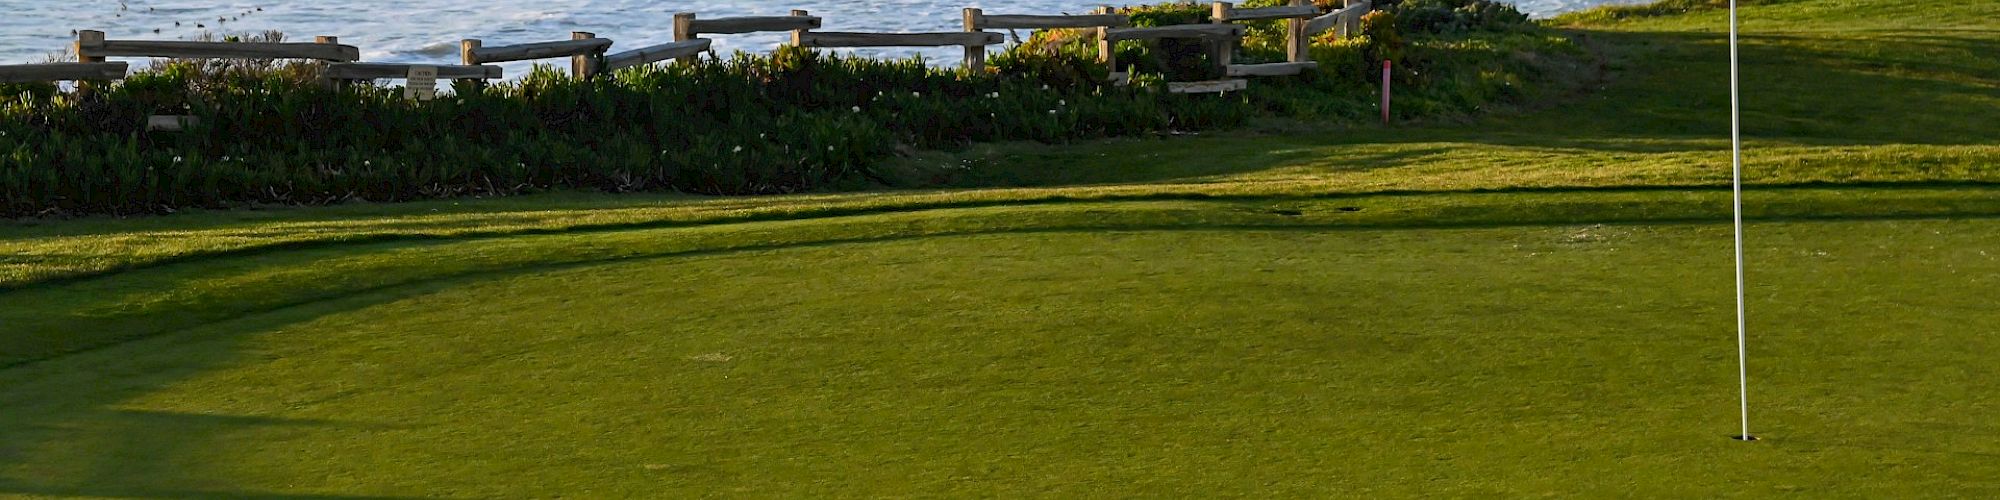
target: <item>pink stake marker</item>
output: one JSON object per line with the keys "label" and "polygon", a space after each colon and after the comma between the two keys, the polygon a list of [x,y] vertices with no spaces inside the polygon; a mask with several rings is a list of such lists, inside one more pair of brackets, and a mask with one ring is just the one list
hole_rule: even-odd
{"label": "pink stake marker", "polygon": [[1392,62],[1388,60],[1383,61],[1382,84],[1382,101],[1381,105],[1382,113],[1382,118],[1385,125],[1390,124],[1391,118],[1390,108],[1391,106],[1391,84]]}

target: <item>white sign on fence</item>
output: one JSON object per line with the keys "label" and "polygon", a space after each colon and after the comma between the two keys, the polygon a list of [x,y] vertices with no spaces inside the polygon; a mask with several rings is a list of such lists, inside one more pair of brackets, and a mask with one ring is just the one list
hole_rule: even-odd
{"label": "white sign on fence", "polygon": [[436,66],[412,66],[408,72],[405,90],[405,99],[416,100],[426,101],[435,99],[438,70]]}

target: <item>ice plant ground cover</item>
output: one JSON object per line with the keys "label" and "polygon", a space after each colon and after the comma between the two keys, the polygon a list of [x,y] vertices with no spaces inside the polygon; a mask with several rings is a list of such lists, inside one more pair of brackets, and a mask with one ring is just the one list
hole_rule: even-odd
{"label": "ice plant ground cover", "polygon": [[1608,55],[1606,80],[1564,103],[1489,119],[1384,130],[1277,122],[1203,138],[1123,139],[1070,145],[1002,144],[906,157],[883,174],[927,189],[751,198],[560,193],[527,197],[7,223],[0,245],[0,492],[31,495],[220,496],[870,495],[1278,494],[1695,496],[1797,494],[1883,497],[2000,494],[2000,436],[1992,292],[2000,282],[2000,160],[1996,4],[1802,0],[1745,9],[1753,377],[1759,444],[1733,442],[1735,412],[1722,15],[1710,9],[1567,18]]}

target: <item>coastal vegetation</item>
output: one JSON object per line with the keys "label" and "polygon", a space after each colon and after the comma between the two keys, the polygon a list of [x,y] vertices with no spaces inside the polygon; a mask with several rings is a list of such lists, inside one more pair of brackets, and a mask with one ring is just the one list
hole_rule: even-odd
{"label": "coastal vegetation", "polygon": [[[953,150],[975,142],[1030,141],[1049,143],[1235,128],[1257,120],[1284,119],[1351,124],[1377,114],[1379,60],[1399,62],[1397,115],[1404,120],[1454,120],[1565,95],[1590,77],[1590,54],[1565,34],[1527,23],[1518,12],[1480,0],[1408,2],[1369,17],[1362,37],[1315,39],[1312,55],[1322,69],[1301,78],[1262,79],[1242,95],[1179,95],[1163,92],[1157,82],[1197,77],[1174,65],[1206,65],[1200,46],[1122,42],[1123,61],[1134,61],[1135,86],[1110,85],[1091,41],[1065,29],[1039,33],[995,58],[992,72],[969,74],[912,60],[890,61],[832,55],[794,48],[702,60],[699,64],[638,67],[586,82],[549,69],[479,90],[469,86],[434,102],[407,102],[397,88],[364,86],[334,91],[319,85],[312,63],[166,61],[117,83],[87,83],[68,90],[46,84],[0,86],[0,216],[156,213],[257,204],[319,205],[345,202],[504,195],[571,189],[742,195],[847,190],[912,184],[879,171],[884,162],[915,150]],[[1140,26],[1207,22],[1206,7],[1135,7],[1130,13]],[[1282,31],[1268,21],[1254,28],[1243,44],[1246,60],[1282,59]],[[193,115],[196,124],[178,133],[146,131],[147,115]]]}

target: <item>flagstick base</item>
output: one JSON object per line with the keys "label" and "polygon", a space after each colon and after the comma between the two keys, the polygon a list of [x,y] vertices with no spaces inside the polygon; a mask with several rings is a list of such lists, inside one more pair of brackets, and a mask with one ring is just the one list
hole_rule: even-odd
{"label": "flagstick base", "polygon": [[1739,435],[1730,437],[1735,440],[1744,441],[1757,441],[1761,439],[1756,436],[1752,435]]}

